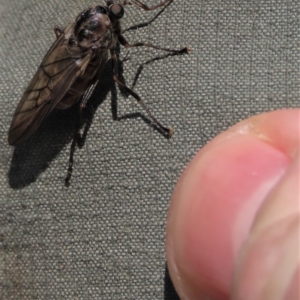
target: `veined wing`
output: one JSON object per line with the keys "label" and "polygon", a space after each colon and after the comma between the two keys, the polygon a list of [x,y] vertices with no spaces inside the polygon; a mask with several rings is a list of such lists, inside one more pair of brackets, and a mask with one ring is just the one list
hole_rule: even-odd
{"label": "veined wing", "polygon": [[[69,46],[69,37],[63,32],[52,46],[46,55],[26,90],[15,111],[8,135],[8,141],[10,145],[15,145],[23,141],[33,134],[43,121],[57,105],[68,91],[76,79],[83,74],[93,55],[92,51],[88,50],[84,52],[77,46]],[[71,31],[71,25],[66,31]]]}

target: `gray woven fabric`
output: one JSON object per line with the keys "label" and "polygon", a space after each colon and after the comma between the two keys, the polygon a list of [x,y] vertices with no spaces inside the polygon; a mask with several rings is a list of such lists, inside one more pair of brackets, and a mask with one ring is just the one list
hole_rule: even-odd
{"label": "gray woven fabric", "polygon": [[[14,110],[31,77],[55,38],[52,28],[56,24],[64,26],[71,22],[80,11],[94,2],[86,0],[63,1],[59,0],[0,0],[0,128],[1,132],[0,179],[0,299],[177,299],[166,271],[164,244],[166,217],[172,190],[180,174],[188,162],[205,143],[236,122],[252,115],[276,109],[299,106],[299,28],[300,0],[246,0],[240,1],[208,0],[204,1],[176,0],[148,26],[124,33],[129,41],[146,41],[177,49],[189,44],[193,50],[190,55],[170,57],[147,63],[151,59],[164,56],[160,51],[139,48],[121,51],[120,76],[144,99],[155,116],[163,123],[174,128],[176,134],[169,140],[150,125],[145,113],[133,98],[121,93],[111,79],[111,69],[109,63],[86,111],[86,118],[95,113],[83,147],[75,152],[75,162],[71,187],[64,186],[71,140],[74,130],[77,107],[53,113],[29,140],[14,148],[7,144],[6,137]],[[126,10],[123,28],[152,19],[157,12],[147,12],[132,6]],[[121,121],[113,121],[116,106],[118,115],[124,117]],[[153,4],[160,0],[144,1]]]}

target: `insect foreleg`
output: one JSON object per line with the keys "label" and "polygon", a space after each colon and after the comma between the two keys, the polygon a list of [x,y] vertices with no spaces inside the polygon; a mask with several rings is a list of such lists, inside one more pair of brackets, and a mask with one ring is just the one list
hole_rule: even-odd
{"label": "insect foreleg", "polygon": [[82,99],[80,103],[79,110],[76,123],[76,126],[71,146],[70,151],[69,163],[67,175],[65,179],[65,182],[66,186],[70,186],[70,179],[72,174],[73,166],[73,158],[77,143],[81,137],[80,132],[80,130],[82,122],[82,112],[83,110],[86,106],[87,102],[91,96],[94,90],[98,83],[97,79],[93,84],[91,84],[84,94]]}
{"label": "insect foreleg", "polygon": [[121,5],[132,4],[132,3],[138,6],[147,11],[155,10],[156,9],[160,7],[165,6],[170,3],[174,1],[172,0],[166,0],[163,2],[159,4],[151,6],[150,7],[144,4],[138,0],[124,0]]}
{"label": "insect foreleg", "polygon": [[113,67],[113,77],[114,81],[118,83],[118,85],[131,95],[139,102],[146,112],[151,120],[160,128],[170,136],[174,133],[172,128],[168,128],[162,125],[152,114],[144,102],[140,97],[138,94],[137,94],[123,83],[119,78],[118,73],[118,64],[117,57],[115,51],[111,49],[110,51]]}
{"label": "insect foreleg", "polygon": [[180,55],[188,53],[191,51],[190,47],[188,46],[182,49],[178,50],[177,50],[166,48],[148,43],[140,42],[132,44],[128,43],[128,42],[122,34],[118,34],[118,39],[121,45],[122,45],[127,48],[140,47],[142,46],[152,48],[171,53],[175,55]]}
{"label": "insect foreleg", "polygon": [[56,38],[57,38],[61,37],[59,36],[65,31],[56,25],[53,30],[54,30],[54,32],[56,36]]}

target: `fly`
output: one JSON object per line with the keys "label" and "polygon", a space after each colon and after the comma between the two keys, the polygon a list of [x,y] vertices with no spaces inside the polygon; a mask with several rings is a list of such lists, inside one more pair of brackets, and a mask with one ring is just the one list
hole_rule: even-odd
{"label": "fly", "polygon": [[153,10],[170,4],[173,0],[166,0],[159,4],[150,7],[137,0],[105,0],[105,6],[100,5],[88,8],[79,14],[74,23],[63,29],[55,25],[54,30],[56,40],[47,53],[27,88],[16,109],[10,127],[8,135],[8,144],[17,145],[31,136],[54,109],[66,109],[80,101],[77,124],[71,146],[68,170],[65,182],[69,186],[73,165],[73,156],[80,134],[82,112],[98,83],[105,64],[110,55],[112,63],[114,81],[138,101],[145,110],[151,120],[162,130],[171,136],[173,130],[164,126],[154,117],[138,94],[128,87],[119,79],[118,70],[118,59],[116,53],[116,47],[118,43],[127,48],[139,47],[143,46],[168,52],[173,55],[180,55],[190,52],[189,46],[179,50],[170,49],[148,43],[141,42],[130,44],[122,34],[120,20],[124,14],[124,6],[133,4],[147,11]]}

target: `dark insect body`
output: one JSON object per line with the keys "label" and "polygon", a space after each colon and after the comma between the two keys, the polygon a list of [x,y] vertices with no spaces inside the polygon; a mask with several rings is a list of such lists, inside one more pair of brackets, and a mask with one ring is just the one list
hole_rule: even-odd
{"label": "dark insect body", "polygon": [[105,0],[106,5],[91,7],[79,14],[74,23],[70,25],[63,30],[56,26],[54,30],[57,39],[47,53],[26,90],[15,111],[8,135],[9,144],[16,145],[22,142],[32,135],[49,114],[55,109],[66,109],[80,101],[78,120],[71,147],[68,172],[65,183],[69,184],[72,172],[74,151],[80,135],[80,131],[82,111],[85,107],[99,80],[109,53],[112,60],[113,74],[113,79],[142,105],[151,120],[160,128],[168,134],[172,135],[172,129],[165,127],[155,119],[141,98],[133,91],[120,81],[118,76],[116,48],[118,42],[126,48],[143,46],[165,51],[174,55],[184,54],[190,51],[189,47],[178,50],[164,48],[147,43],[141,43],[129,44],[121,32],[120,20],[123,16],[125,5],[134,4],[148,11],[167,5],[174,0],[166,0],[160,4],[149,7],[137,0]]}

